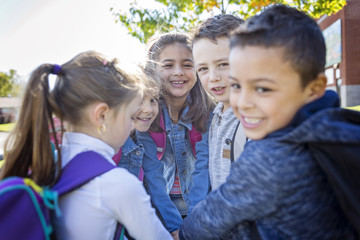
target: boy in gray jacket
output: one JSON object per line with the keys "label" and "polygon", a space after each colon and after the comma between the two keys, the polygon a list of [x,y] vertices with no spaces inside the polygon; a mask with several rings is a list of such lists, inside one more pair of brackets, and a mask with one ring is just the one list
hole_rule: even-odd
{"label": "boy in gray jacket", "polygon": [[244,21],[230,14],[222,14],[207,19],[193,32],[192,41],[193,55],[195,67],[198,76],[204,88],[218,103],[213,112],[213,116],[209,132],[209,172],[210,182],[212,190],[217,189],[221,184],[225,182],[227,176],[229,175],[231,163],[237,160],[241,153],[246,142],[246,138],[243,129],[230,106],[229,100],[230,88],[228,79],[229,71],[229,62],[230,44],[229,33],[241,25]]}

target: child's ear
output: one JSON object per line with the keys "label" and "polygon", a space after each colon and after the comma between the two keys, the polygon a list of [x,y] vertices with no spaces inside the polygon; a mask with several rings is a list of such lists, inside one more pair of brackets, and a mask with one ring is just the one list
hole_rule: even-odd
{"label": "child's ear", "polygon": [[311,102],[321,97],[322,97],[325,92],[327,84],[327,78],[325,74],[323,73],[319,73],[316,79],[312,81],[305,87],[305,91],[307,91],[307,103]]}
{"label": "child's ear", "polygon": [[94,107],[92,112],[92,116],[91,117],[93,122],[98,126],[99,126],[105,123],[106,120],[108,119],[110,110],[108,105],[105,103],[96,103]]}

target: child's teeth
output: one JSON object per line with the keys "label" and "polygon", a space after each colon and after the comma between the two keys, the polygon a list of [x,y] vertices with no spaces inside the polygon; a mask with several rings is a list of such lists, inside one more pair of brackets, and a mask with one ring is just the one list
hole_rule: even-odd
{"label": "child's teeth", "polygon": [[245,121],[252,124],[255,124],[261,121],[260,120],[259,118],[244,118]]}

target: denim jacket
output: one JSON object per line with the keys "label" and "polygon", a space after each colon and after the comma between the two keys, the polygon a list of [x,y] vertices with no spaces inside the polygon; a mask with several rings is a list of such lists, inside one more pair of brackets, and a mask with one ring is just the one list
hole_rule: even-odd
{"label": "denim jacket", "polygon": [[[167,111],[166,107],[163,107],[163,113],[167,138],[166,146],[164,155],[160,161],[157,157],[157,148],[149,133],[142,133],[138,132],[138,138],[142,143],[145,150],[143,162],[143,168],[145,177],[144,181],[148,188],[149,193],[155,206],[159,212],[163,220],[165,225],[170,232],[179,229],[182,222],[182,218],[178,210],[169,197],[170,192],[175,179],[176,168],[178,171],[183,198],[188,206],[188,212],[200,201],[206,197],[210,188],[208,168],[208,132],[202,134],[202,140],[196,143],[196,159],[190,146],[189,138],[188,134],[192,127],[192,123],[186,123],[180,120],[177,124],[173,124]],[[184,110],[183,116],[187,112],[188,108]]]}
{"label": "denim jacket", "polygon": [[337,158],[338,162],[344,162],[343,157],[346,152],[346,158],[352,158],[354,162],[359,159],[360,129],[359,118],[360,114],[335,107],[338,99],[334,93],[326,91],[325,96],[302,107],[288,126],[272,133],[263,139],[250,141],[246,143],[244,151],[238,160],[232,164],[230,174],[226,182],[216,190],[210,193],[206,200],[200,202],[187,217],[182,224],[179,234],[181,239],[251,239],[250,223],[255,223],[262,239],[355,239],[355,235],[346,218],[324,173],[317,163],[315,156],[317,152],[308,150],[311,145],[320,143],[325,147],[320,151],[336,148],[339,153],[330,155],[332,159]]}
{"label": "denim jacket", "polygon": [[134,136],[129,136],[125,143],[124,144],[121,149],[121,157],[119,162],[116,166],[122,167],[126,169],[137,177],[139,177],[139,174],[143,159],[144,154],[144,150],[143,146],[137,139],[136,135]]}

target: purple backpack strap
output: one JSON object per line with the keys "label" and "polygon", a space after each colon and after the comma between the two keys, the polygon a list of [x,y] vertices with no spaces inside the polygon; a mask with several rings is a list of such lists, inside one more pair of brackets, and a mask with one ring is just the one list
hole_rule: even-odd
{"label": "purple backpack strap", "polygon": [[[63,195],[85,184],[94,178],[116,167],[101,155],[93,151],[88,151],[79,154],[74,157],[62,170],[60,178],[56,184],[54,185],[52,189],[58,192],[59,196]],[[114,239],[121,239],[124,233],[123,229],[123,225],[118,223]]]}
{"label": "purple backpack strap", "polygon": [[60,196],[69,192],[83,185],[91,180],[96,177],[116,167],[101,155],[95,152],[91,151],[87,151],[79,154],[74,157],[62,170],[60,178],[56,184],[51,188],[56,191],[57,191]]}

